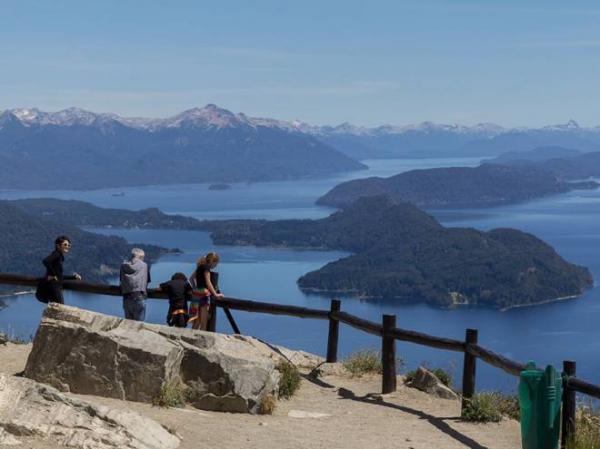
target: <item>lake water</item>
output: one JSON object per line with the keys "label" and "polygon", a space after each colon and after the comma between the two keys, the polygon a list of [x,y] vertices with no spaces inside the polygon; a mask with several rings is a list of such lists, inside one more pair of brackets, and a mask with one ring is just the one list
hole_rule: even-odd
{"label": "lake water", "polygon": [[[342,310],[378,322],[383,314],[396,314],[398,326],[442,336],[463,339],[466,327],[478,328],[480,343],[497,352],[520,361],[534,360],[541,364],[552,363],[559,367],[563,359],[577,360],[579,376],[600,384],[600,360],[596,357],[600,344],[600,330],[596,323],[600,308],[600,290],[594,287],[579,299],[501,312],[494,310],[464,308],[442,310],[423,305],[402,305],[392,301],[365,301],[350,297],[343,299]],[[209,191],[205,185],[147,187],[78,192],[74,191],[38,192],[0,192],[2,199],[47,196],[88,201],[100,206],[136,209],[155,206],[166,212],[184,214],[201,218],[316,218],[329,214],[331,209],[315,206],[314,200],[342,180],[375,175],[386,176],[416,168],[477,165],[479,158],[435,160],[380,160],[366,161],[371,170],[326,179],[254,184],[235,184],[227,191]],[[346,254],[339,252],[299,251],[245,247],[215,247],[206,233],[189,231],[131,230],[111,230],[97,231],[120,235],[132,242],[152,243],[183,249],[183,254],[165,256],[152,266],[153,280],[162,281],[176,271],[191,272],[195,261],[202,253],[216,249],[221,255],[221,287],[226,294],[235,297],[328,309],[329,298],[303,294],[296,286],[296,278]],[[533,233],[551,244],[567,260],[589,267],[596,279],[600,279],[600,260],[596,255],[600,238],[600,190],[574,192],[517,205],[487,209],[430,211],[448,226],[469,226],[485,230],[497,227],[512,227]],[[233,311],[242,332],[278,344],[324,354],[326,348],[327,322]],[[30,294],[6,300],[10,306],[0,312],[0,328],[12,334],[27,337],[35,332],[43,307]],[[409,369],[422,362],[449,369],[460,379],[462,358],[460,354],[430,349],[416,345],[398,342],[397,350]],[[122,315],[120,299],[116,298],[65,292],[68,304],[117,315]],[[516,379],[496,369],[480,363],[478,367],[478,389],[515,390]],[[342,325],[340,331],[340,355],[362,348],[378,348],[380,342],[376,338]],[[166,311],[165,301],[148,300],[148,322],[164,323]],[[231,332],[225,317],[219,313],[218,330]]]}

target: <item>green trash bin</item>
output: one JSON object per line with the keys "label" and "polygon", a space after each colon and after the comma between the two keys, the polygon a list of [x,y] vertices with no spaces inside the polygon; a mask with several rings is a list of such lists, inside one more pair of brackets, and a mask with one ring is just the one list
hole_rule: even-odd
{"label": "green trash bin", "polygon": [[556,373],[555,369],[550,365],[543,371],[537,369],[534,362],[529,362],[520,375],[519,392],[519,398],[521,413],[521,432],[523,449],[557,449],[559,441],[560,415],[562,396],[562,377]]}

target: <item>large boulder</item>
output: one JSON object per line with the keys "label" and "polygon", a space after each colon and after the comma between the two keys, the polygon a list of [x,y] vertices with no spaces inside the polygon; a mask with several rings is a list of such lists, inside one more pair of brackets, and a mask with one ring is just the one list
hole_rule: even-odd
{"label": "large boulder", "polygon": [[422,391],[440,398],[449,399],[458,399],[458,395],[450,388],[442,383],[440,379],[432,372],[421,366],[416,371],[413,378],[407,385],[410,387],[416,388]]}
{"label": "large boulder", "polygon": [[104,406],[97,406],[62,393],[49,386],[38,383],[32,380],[0,374],[0,446],[19,444],[21,438],[33,437],[53,440],[65,447],[107,449],[173,449],[179,446],[179,439],[157,423],[134,412],[111,409]]}
{"label": "large boulder", "polygon": [[255,413],[259,411],[261,401],[276,391],[280,375],[276,368],[277,358],[266,344],[248,337],[233,336],[161,326],[128,320],[57,304],[50,304],[45,312],[35,337],[32,350],[27,361],[25,376],[51,385],[63,391],[104,396],[133,401],[150,402],[161,395],[161,390],[174,386],[186,390],[186,395],[197,408],[208,410]]}

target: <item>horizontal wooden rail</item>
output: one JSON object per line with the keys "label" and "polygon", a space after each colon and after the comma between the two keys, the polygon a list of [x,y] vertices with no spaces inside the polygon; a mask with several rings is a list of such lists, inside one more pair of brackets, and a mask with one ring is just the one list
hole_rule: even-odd
{"label": "horizontal wooden rail", "polygon": [[237,310],[263,313],[281,315],[286,315],[304,318],[322,319],[325,320],[329,319],[329,311],[327,310],[314,309],[295,306],[253,301],[227,297],[218,300],[216,303],[219,307],[226,306],[233,310]]}
{"label": "horizontal wooden rail", "polygon": [[578,378],[572,377],[567,377],[566,384],[567,388],[571,389],[578,392],[600,399],[600,386],[595,385],[587,382]]}
{"label": "horizontal wooden rail", "polygon": [[341,322],[346,324],[350,326],[371,334],[379,336],[383,336],[383,328],[381,324],[360,318],[345,312],[331,312],[330,314],[333,319],[337,319]]}
{"label": "horizontal wooden rail", "polygon": [[470,345],[466,345],[466,349],[469,353],[491,365],[501,369],[510,374],[515,376],[519,376],[521,371],[525,370],[525,365],[507,358],[478,345]]}
{"label": "horizontal wooden rail", "polygon": [[30,286],[35,287],[37,284],[37,278],[29,276],[16,275],[12,274],[0,273],[0,284],[17,285]]}
{"label": "horizontal wooden rail", "polygon": [[462,341],[451,339],[432,336],[424,333],[395,328],[390,331],[390,335],[399,340],[411,342],[418,344],[435,348],[460,352],[465,352],[465,343]]}

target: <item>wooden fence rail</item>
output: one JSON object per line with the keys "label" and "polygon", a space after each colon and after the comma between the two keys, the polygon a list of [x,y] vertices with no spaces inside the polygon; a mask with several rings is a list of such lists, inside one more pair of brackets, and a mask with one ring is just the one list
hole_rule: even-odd
{"label": "wooden fence rail", "polygon": [[[330,310],[315,309],[296,306],[254,301],[227,297],[216,302],[217,306],[223,308],[235,333],[241,333],[229,310],[292,316],[303,318],[329,320],[329,330],[327,348],[327,362],[337,362],[339,331],[339,323],[343,323],[362,331],[382,338],[382,362],[384,369],[382,377],[382,392],[387,393],[396,390],[395,341],[400,340],[439,349],[465,353],[463,371],[463,410],[475,391],[476,367],[477,358],[514,376],[519,376],[526,366],[478,345],[476,329],[467,329],[465,341],[439,337],[415,331],[397,328],[395,315],[384,315],[382,323],[373,322],[350,314],[341,310],[341,303],[337,300],[332,300]],[[564,361],[563,423],[562,448],[575,431],[574,411],[576,407],[575,396],[576,392],[600,399],[600,387],[575,377],[575,362]],[[113,296],[121,296],[119,287],[114,285],[88,283],[80,281],[64,281],[63,288],[67,290]],[[16,285],[36,287],[38,279],[33,277],[12,274],[0,273],[0,284]],[[166,293],[156,289],[148,289],[148,298],[167,299]],[[216,314],[213,314],[212,329],[216,326]]]}

